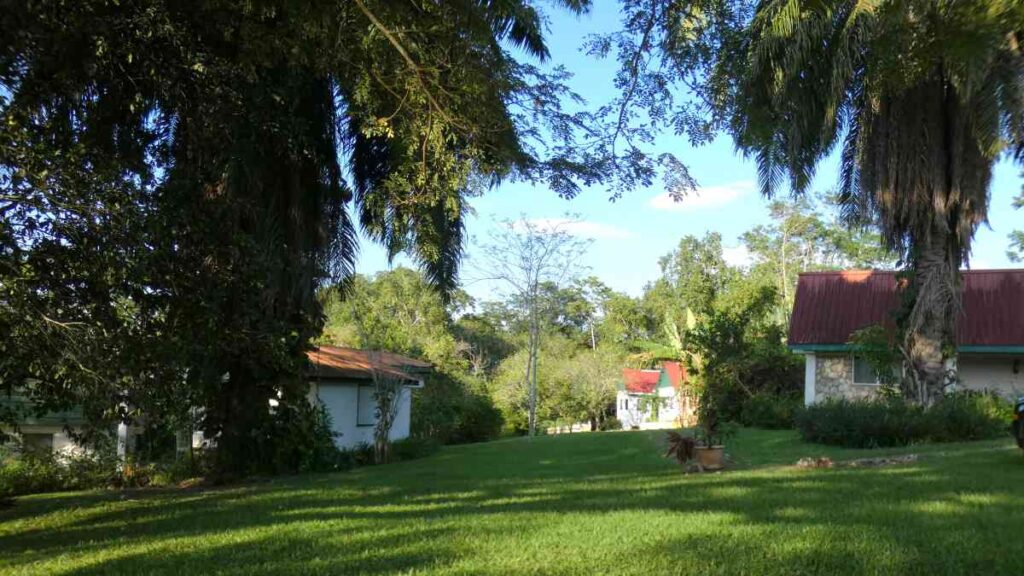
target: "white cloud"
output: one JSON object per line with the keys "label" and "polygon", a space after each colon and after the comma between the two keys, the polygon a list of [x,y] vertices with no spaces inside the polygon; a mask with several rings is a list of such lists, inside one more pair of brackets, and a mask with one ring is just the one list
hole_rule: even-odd
{"label": "white cloud", "polygon": [[[557,229],[574,236],[597,239],[624,239],[634,237],[633,233],[617,226],[595,222],[576,220],[565,218],[538,218],[527,220],[531,225],[541,230],[550,230]],[[518,222],[512,226],[520,230],[524,227]]]}
{"label": "white cloud", "polygon": [[729,265],[739,267],[746,267],[753,263],[753,259],[752,255],[745,245],[739,245],[734,247],[723,247],[723,258]]}
{"label": "white cloud", "polygon": [[649,205],[658,210],[664,211],[681,212],[725,205],[754,190],[755,190],[755,182],[745,180],[714,186],[701,187],[681,197],[678,201],[669,193],[661,193],[650,200]]}

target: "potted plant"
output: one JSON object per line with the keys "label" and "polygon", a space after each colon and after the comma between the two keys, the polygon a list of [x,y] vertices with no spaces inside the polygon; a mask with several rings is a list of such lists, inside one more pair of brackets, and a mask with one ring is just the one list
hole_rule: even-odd
{"label": "potted plant", "polygon": [[724,466],[724,453],[725,441],[736,433],[733,424],[721,421],[710,394],[706,394],[700,406],[698,426],[695,431],[696,445],[694,449],[694,456],[701,468],[707,470],[721,470]]}
{"label": "potted plant", "polygon": [[695,431],[696,445],[694,449],[695,459],[702,468],[708,470],[721,470],[724,466],[724,444],[727,433],[727,427],[716,420],[709,423],[701,422]]}
{"label": "potted plant", "polygon": [[735,427],[730,423],[707,419],[695,429],[693,435],[684,434],[674,430],[668,431],[666,437],[668,449],[665,456],[674,457],[689,471],[716,471],[724,468],[724,444],[726,439],[735,433]]}

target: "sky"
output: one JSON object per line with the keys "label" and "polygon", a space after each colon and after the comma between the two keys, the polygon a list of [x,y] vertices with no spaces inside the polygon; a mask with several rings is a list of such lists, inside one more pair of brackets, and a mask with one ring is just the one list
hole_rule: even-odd
{"label": "sky", "polygon": [[[725,135],[702,147],[691,147],[683,136],[663,135],[656,141],[656,150],[672,152],[687,165],[699,188],[678,204],[669,199],[663,187],[636,189],[611,202],[611,193],[603,187],[590,187],[572,200],[561,199],[551,190],[521,182],[502,184],[471,202],[475,214],[466,222],[470,239],[462,275],[465,289],[477,299],[494,299],[496,287],[488,283],[474,281],[474,241],[485,240],[496,220],[525,218],[533,220],[559,219],[570,213],[579,219],[570,232],[593,241],[582,263],[588,268],[584,275],[594,275],[614,289],[638,296],[645,285],[659,277],[658,258],[671,252],[685,235],[702,236],[710,230],[722,234],[727,259],[740,265],[745,260],[738,236],[755,226],[770,223],[766,200],[757,192],[756,166],[736,153],[731,138]],[[575,76],[569,84],[593,106],[612,100],[616,93],[611,81],[618,67],[614,59],[598,60],[579,51],[588,34],[615,31],[620,24],[616,1],[597,1],[589,14],[577,17],[564,11],[551,10],[547,39],[552,63],[564,64]],[[991,191],[989,224],[978,229],[971,258],[971,269],[1012,267],[1005,253],[1009,243],[1007,236],[1012,229],[1024,229],[1024,210],[1015,211],[1010,204],[1024,183],[1019,168],[1007,161],[996,166]],[[371,274],[390,268],[384,250],[363,236],[356,268],[357,273]],[[819,166],[812,190],[821,191],[832,189],[837,181],[837,163],[833,157]],[[407,258],[399,256],[390,266],[413,266]]]}

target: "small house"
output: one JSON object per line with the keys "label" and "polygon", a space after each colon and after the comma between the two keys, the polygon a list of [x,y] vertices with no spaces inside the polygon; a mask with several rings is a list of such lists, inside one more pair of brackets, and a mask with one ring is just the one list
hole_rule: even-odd
{"label": "small house", "polygon": [[[789,348],[805,357],[804,400],[809,405],[821,399],[835,397],[860,398],[874,396],[881,389],[878,374],[865,360],[857,355],[850,341],[856,331],[876,325],[889,326],[900,299],[896,274],[891,271],[843,271],[806,273],[799,276],[788,341]],[[956,354],[948,366],[956,378],[955,388],[991,391],[1007,397],[1024,395],[1024,274],[1024,270],[974,270],[962,272],[961,312],[956,337]]]}
{"label": "small house", "polygon": [[322,402],[331,420],[336,444],[339,448],[351,448],[364,443],[372,445],[376,415],[376,406],[374,380],[375,376],[401,380],[404,384],[400,398],[398,412],[389,435],[393,441],[410,436],[412,390],[424,387],[424,377],[432,367],[429,363],[388,352],[329,346],[322,346],[306,353],[313,367],[310,373],[310,400]]}
{"label": "small house", "polygon": [[655,429],[694,425],[696,421],[697,398],[689,391],[686,369],[678,362],[663,362],[658,369],[622,369],[622,381],[618,387],[616,402],[616,417],[622,424],[624,429]]}
{"label": "small house", "polygon": [[[428,363],[389,352],[327,346],[323,346],[306,353],[311,365],[306,377],[310,384],[309,395],[310,402],[321,401],[331,419],[336,445],[340,448],[351,448],[364,443],[372,444],[376,415],[376,403],[374,395],[374,377],[384,377],[400,380],[403,384],[397,415],[390,432],[392,441],[410,436],[412,390],[422,388],[426,374],[432,367]],[[26,398],[16,395],[0,397],[0,409],[10,409],[26,415],[19,421],[16,435],[25,446],[67,453],[78,448],[68,431],[78,432],[85,423],[80,409],[34,416]],[[116,435],[119,454],[131,451],[138,429],[123,424],[117,427]],[[198,431],[190,433],[183,431],[178,438],[178,451],[204,446],[214,441],[206,438]],[[275,405],[272,399],[268,409]]]}

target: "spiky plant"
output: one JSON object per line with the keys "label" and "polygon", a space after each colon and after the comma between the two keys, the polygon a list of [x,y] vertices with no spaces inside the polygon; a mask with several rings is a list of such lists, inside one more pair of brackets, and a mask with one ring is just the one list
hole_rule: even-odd
{"label": "spiky plant", "polygon": [[787,177],[793,193],[807,191],[818,163],[839,147],[841,200],[846,216],[852,221],[872,220],[881,227],[885,245],[898,252],[911,274],[904,351],[914,377],[907,391],[926,404],[942,394],[945,372],[944,362],[955,344],[960,268],[968,259],[975,230],[986,220],[993,164],[1024,139],[1024,2],[1002,0],[760,0],[751,21],[741,85],[737,91],[732,128],[740,150],[756,159],[763,194],[773,196]]}

